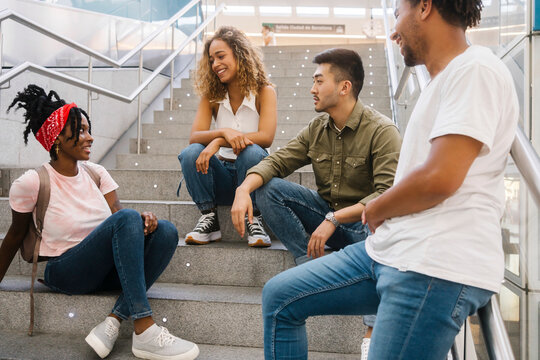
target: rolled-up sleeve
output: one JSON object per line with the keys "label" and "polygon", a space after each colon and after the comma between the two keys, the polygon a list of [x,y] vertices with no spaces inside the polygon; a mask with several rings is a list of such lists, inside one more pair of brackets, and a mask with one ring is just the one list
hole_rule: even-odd
{"label": "rolled-up sleeve", "polygon": [[292,173],[301,167],[310,163],[310,159],[307,155],[309,147],[309,139],[310,125],[308,125],[298,133],[296,137],[289,141],[287,145],[271,155],[265,158],[258,164],[248,170],[247,175],[254,173],[262,176],[264,185],[274,177],[284,178]]}
{"label": "rolled-up sleeve", "polygon": [[371,155],[373,170],[373,183],[375,191],[358,201],[365,205],[366,203],[380,195],[393,185],[394,178],[397,166],[401,144],[401,137],[397,129],[393,124],[382,128],[373,135],[371,150]]}

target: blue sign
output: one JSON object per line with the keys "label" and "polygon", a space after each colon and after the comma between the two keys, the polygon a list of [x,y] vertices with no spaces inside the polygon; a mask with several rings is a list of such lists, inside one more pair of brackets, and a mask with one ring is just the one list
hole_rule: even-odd
{"label": "blue sign", "polygon": [[533,30],[538,31],[540,31],[540,0],[535,0],[534,3],[535,3],[534,8],[534,19]]}

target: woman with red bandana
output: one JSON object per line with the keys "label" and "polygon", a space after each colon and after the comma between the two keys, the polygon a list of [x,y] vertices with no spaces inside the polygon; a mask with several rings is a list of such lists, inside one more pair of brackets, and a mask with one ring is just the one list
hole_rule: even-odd
{"label": "woman with red bandana", "polygon": [[[177,230],[169,221],[159,220],[150,212],[139,213],[130,209],[122,209],[116,191],[118,186],[102,166],[88,162],[93,141],[90,121],[86,113],[74,103],[68,104],[53,91],[47,92],[35,85],[30,85],[15,97],[8,110],[15,106],[25,109],[24,119],[27,124],[24,134],[26,144],[30,130],[49,153],[51,160],[43,165],[50,180],[50,200],[44,217],[41,243],[39,247],[39,256],[48,260],[43,279],[47,286],[56,291],[67,294],[85,294],[103,290],[122,289],[121,294],[108,317],[94,328],[86,338],[87,343],[103,358],[109,354],[115,343],[121,322],[132,317],[134,324],[133,343],[132,350],[135,356],[145,359],[195,359],[199,352],[197,345],[169,334],[167,329],[154,323],[146,292],[167,266],[175,251],[178,240]],[[9,200],[12,211],[12,223],[0,249],[0,277],[1,281],[27,232],[36,206],[40,183],[40,178],[36,170],[29,170],[15,181],[10,189]]]}

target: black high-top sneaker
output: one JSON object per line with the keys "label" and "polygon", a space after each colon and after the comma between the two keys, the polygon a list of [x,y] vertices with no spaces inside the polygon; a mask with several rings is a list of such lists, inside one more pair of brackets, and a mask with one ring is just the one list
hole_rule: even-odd
{"label": "black high-top sneaker", "polygon": [[248,236],[248,245],[252,247],[267,247],[271,246],[271,242],[270,238],[267,234],[263,226],[262,215],[253,216],[253,222],[254,223],[250,224],[246,216],[245,220]]}
{"label": "black high-top sneaker", "polygon": [[185,240],[185,244],[198,245],[202,245],[210,243],[208,242],[221,241],[221,233],[218,218],[217,211],[213,211],[203,215],[199,218],[198,222],[193,231],[187,234]]}

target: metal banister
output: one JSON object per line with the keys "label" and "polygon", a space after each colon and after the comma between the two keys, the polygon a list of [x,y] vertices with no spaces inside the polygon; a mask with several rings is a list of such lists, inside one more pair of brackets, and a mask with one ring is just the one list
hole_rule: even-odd
{"label": "metal banister", "polygon": [[211,17],[207,18],[192,34],[184,40],[176,50],[172,53],[153,71],[151,75],[134,90],[130,95],[126,96],[121,94],[90,83],[54,70],[49,69],[40,65],[34,64],[29,62],[25,62],[13,68],[8,72],[0,76],[0,85],[1,85],[16,77],[21,73],[27,70],[57,80],[94,92],[125,102],[130,103],[147,87],[149,83],[153,81],[165,67],[171,63],[174,59],[190,42],[194,40],[213,19],[213,17],[218,15],[226,5],[222,4]]}
{"label": "metal banister", "polygon": [[0,23],[5,20],[10,19],[38,32],[62,43],[72,48],[112,66],[117,68],[122,66],[132,57],[152,41],[162,32],[173,24],[195,5],[202,0],[193,0],[185,6],[143,40],[135,47],[120,59],[116,60],[93,50],[84,45],[72,40],[49,29],[21,15],[14,11],[7,9],[0,11]]}
{"label": "metal banister", "polygon": [[483,307],[478,310],[478,316],[489,357],[492,360],[513,360],[515,359],[507,333],[504,324],[496,297],[496,295],[493,295],[490,301]]}
{"label": "metal banister", "polygon": [[538,206],[540,206],[540,158],[532,146],[522,129],[518,127],[514,141],[511,148],[511,155],[520,173],[523,177],[527,185],[529,191]]}
{"label": "metal banister", "polygon": [[[171,65],[170,91],[172,96],[173,90],[174,60],[191,41],[196,40],[195,60],[197,58],[198,40],[199,34],[205,29],[207,25],[219,15],[226,5],[222,4],[216,8],[212,16],[206,18],[202,24],[198,26],[199,7],[197,7],[197,21],[196,30],[189,36],[174,50],[174,27],[171,32],[171,54],[163,61],[158,66],[145,81],[142,81],[143,48],[158,36],[162,31],[171,26],[193,6],[199,3],[203,0],[193,0],[174,15],[123,57],[118,62],[89,48],[54,32],[10,10],[0,11],[0,45],[1,47],[1,26],[3,20],[12,19],[26,26],[84,53],[89,56],[88,75],[88,81],[84,81],[30,62],[25,62],[13,68],[6,73],[2,75],[2,51],[0,47],[0,86],[27,70],[88,90],[88,114],[91,114],[91,93],[95,92],[130,104],[136,97],[138,101],[137,132],[137,154],[141,154],[141,125],[142,103],[140,95],[145,88],[154,80],[167,65]],[[93,58],[100,60],[115,67],[119,67],[139,51],[139,85],[130,95],[126,96],[91,83],[92,77]],[[172,97],[170,103],[172,104]]]}

